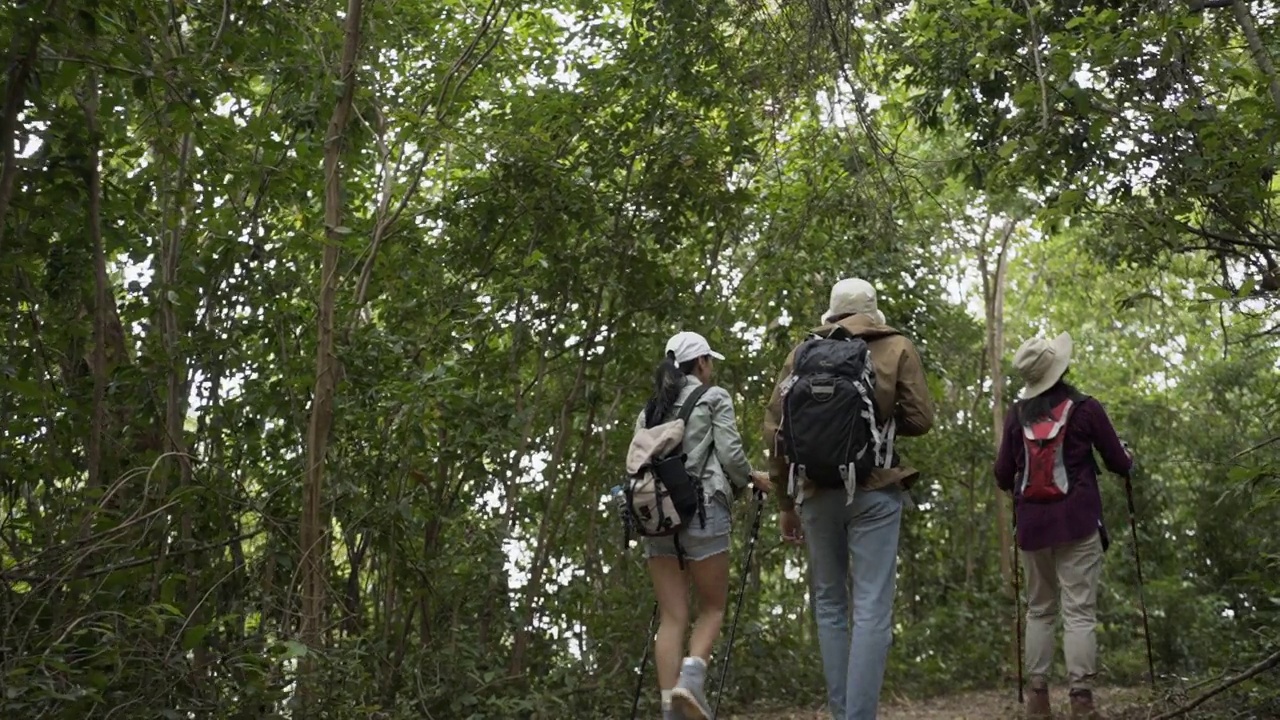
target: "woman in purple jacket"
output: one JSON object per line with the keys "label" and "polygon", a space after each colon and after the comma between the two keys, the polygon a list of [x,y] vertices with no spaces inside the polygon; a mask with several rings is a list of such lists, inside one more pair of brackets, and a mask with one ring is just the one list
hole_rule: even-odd
{"label": "woman in purple jacket", "polygon": [[1053,339],[1034,338],[1021,345],[1014,358],[1014,369],[1026,385],[1007,417],[994,470],[998,487],[1014,496],[1016,539],[1026,569],[1027,599],[1025,658],[1031,689],[1026,708],[1027,718],[1052,718],[1047,679],[1054,653],[1054,622],[1059,600],[1064,623],[1065,658],[1069,677],[1072,718],[1098,718],[1091,687],[1097,672],[1096,605],[1104,552],[1108,541],[1103,522],[1098,467],[1092,450],[1097,449],[1109,471],[1128,477],[1133,458],[1116,433],[1101,403],[1081,393],[1065,380],[1072,350],[1072,338],[1065,333]]}

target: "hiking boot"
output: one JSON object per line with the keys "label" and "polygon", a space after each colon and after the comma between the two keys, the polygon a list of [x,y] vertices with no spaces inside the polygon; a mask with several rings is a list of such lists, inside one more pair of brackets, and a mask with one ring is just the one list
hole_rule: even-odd
{"label": "hiking boot", "polygon": [[1102,715],[1096,710],[1092,693],[1090,689],[1075,689],[1070,692],[1070,710],[1072,720],[1102,720]]}
{"label": "hiking boot", "polygon": [[1052,720],[1052,711],[1047,681],[1033,679],[1030,684],[1029,691],[1026,700],[1025,716],[1026,720]]}
{"label": "hiking boot", "polygon": [[684,660],[676,687],[672,690],[672,710],[681,714],[687,720],[711,720],[712,712],[704,693],[704,685],[707,669],[706,663],[701,658],[691,657]]}

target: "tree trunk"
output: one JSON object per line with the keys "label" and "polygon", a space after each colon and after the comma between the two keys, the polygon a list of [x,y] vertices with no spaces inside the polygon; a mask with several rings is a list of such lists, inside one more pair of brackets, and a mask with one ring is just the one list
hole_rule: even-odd
{"label": "tree trunk", "polygon": [[[989,476],[981,472],[970,472],[966,486],[968,513],[966,523],[965,584],[966,598],[973,594],[979,556],[982,546],[983,529],[977,490],[979,483]],[[974,377],[976,386],[965,419],[966,431],[977,435],[979,429],[979,409],[984,396],[982,384],[987,377],[987,353],[986,349],[989,339],[984,335],[984,352],[978,356]],[[960,400],[957,392],[957,406]],[[984,296],[984,314],[986,305]]]}
{"label": "tree trunk", "polygon": [[1253,18],[1246,3],[1242,0],[1233,0],[1232,5],[1233,14],[1249,46],[1254,59],[1260,71],[1266,78],[1269,92],[1279,114],[1280,112],[1280,81],[1269,53],[1260,36]]}
{"label": "tree trunk", "polygon": [[[1003,367],[1002,362],[1004,350],[1004,304],[1007,248],[1015,226],[1012,222],[1008,222],[1002,230],[994,267],[990,264],[985,237],[979,249],[979,264],[982,275],[986,316],[986,358],[989,371],[988,378],[991,384],[993,437],[995,449],[999,449],[1004,421]],[[1010,510],[1003,497],[997,493],[996,512],[1001,547],[1000,552],[1000,568],[1006,592],[1010,592],[1012,577],[1010,519]]]}
{"label": "tree trunk", "polygon": [[978,481],[971,473],[966,488],[966,496],[968,511],[968,518],[966,524],[966,532],[964,576],[964,585],[966,597],[969,597],[972,592],[975,569],[977,526],[976,528],[977,508],[975,487]]}
{"label": "tree trunk", "polygon": [[[514,633],[510,665],[510,675],[520,675],[524,669],[524,656],[527,649],[530,627],[536,613],[536,600],[540,589],[552,526],[559,521],[558,512],[547,512],[540,522],[528,579],[523,592],[524,597]],[[562,405],[558,426],[557,438],[544,474],[548,499],[555,497],[561,468],[565,461],[565,454],[572,429],[572,412],[584,386],[588,360],[587,349],[589,342],[584,344],[584,348],[574,384]],[[562,489],[557,505],[563,506],[572,490],[571,486]]]}
{"label": "tree trunk", "polygon": [[[159,324],[166,372],[165,401],[162,440],[164,453],[169,456],[161,469],[156,502],[163,503],[170,492],[170,479],[175,462],[178,466],[180,487],[190,483],[191,472],[183,435],[186,405],[187,373],[179,344],[182,333],[173,297],[178,291],[177,279],[183,234],[188,164],[192,153],[193,139],[191,133],[184,133],[179,141],[177,168],[162,216],[165,225],[159,261],[159,290],[156,298],[160,316]],[[158,559],[153,577],[153,602],[158,601],[169,548],[168,516],[160,520]],[[190,542],[188,512],[184,511],[180,531],[183,544]],[[193,577],[187,579],[194,590]],[[194,596],[188,601],[196,603]]]}
{"label": "tree trunk", "polygon": [[[93,376],[91,423],[87,462],[88,488],[103,487],[104,445],[107,415],[105,398],[107,383],[106,335],[111,314],[107,306],[115,301],[110,291],[101,221],[101,202],[102,194],[100,160],[102,135],[99,120],[99,92],[97,71],[93,69],[90,73],[88,95],[82,104],[89,138],[89,149],[87,182],[88,200],[88,231],[93,248],[95,281],[91,371]],[[4,219],[0,214],[0,228]]]}
{"label": "tree trunk", "polygon": [[[341,169],[343,138],[351,114],[356,85],[356,64],[359,47],[363,0],[347,0],[342,58],[338,78],[342,86],[342,93],[334,108],[326,133],[324,159],[324,200],[325,244],[322,257],[317,322],[317,341],[314,385],[307,438],[306,468],[300,534],[302,556],[300,634],[303,644],[319,648],[323,638],[325,594],[324,530],[322,506],[326,454],[333,417],[333,405],[336,383],[334,348],[334,322],[341,233],[343,192]],[[298,688],[301,707],[308,708],[313,688],[311,663],[307,663]]]}
{"label": "tree trunk", "polygon": [[[1004,307],[1008,246],[1016,225],[1009,220],[1002,229],[994,268],[989,267],[985,239],[979,255],[984,287],[987,331],[987,362],[992,395],[992,421],[994,446],[997,453],[1001,444],[1005,415],[1003,356],[1004,352]],[[1013,564],[1012,509],[1004,494],[996,490],[995,495],[995,511],[999,537],[999,558],[1003,593],[1010,598],[1013,593]],[[1015,665],[1022,661],[1017,656],[1016,625],[1011,635],[1010,650]]]}

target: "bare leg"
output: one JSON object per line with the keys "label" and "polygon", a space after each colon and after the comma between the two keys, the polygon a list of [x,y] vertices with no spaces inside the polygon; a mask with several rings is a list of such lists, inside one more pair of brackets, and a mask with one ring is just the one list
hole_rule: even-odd
{"label": "bare leg", "polygon": [[705,695],[705,682],[712,647],[723,622],[728,589],[729,553],[725,551],[688,564],[698,600],[698,617],[690,642],[690,655],[682,663],[678,683],[672,694],[673,707],[679,709],[688,720],[708,720],[713,714]]}
{"label": "bare leg", "polygon": [[672,557],[655,557],[649,559],[648,565],[659,609],[659,624],[654,647],[655,664],[660,690],[670,690],[677,684],[685,635],[689,622],[689,618],[686,581],[676,558]]}
{"label": "bare leg", "polygon": [[729,553],[724,552],[702,560],[688,563],[698,603],[697,619],[690,640],[690,656],[699,658],[709,663],[712,648],[723,623],[728,593],[730,562]]}

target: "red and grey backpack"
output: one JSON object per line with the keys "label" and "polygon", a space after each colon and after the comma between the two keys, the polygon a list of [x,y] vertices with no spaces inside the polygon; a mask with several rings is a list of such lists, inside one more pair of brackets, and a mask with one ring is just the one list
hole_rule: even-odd
{"label": "red and grey backpack", "polygon": [[1021,423],[1024,458],[1023,470],[1017,484],[1021,499],[1033,502],[1053,502],[1065,498],[1072,490],[1072,481],[1064,461],[1064,445],[1067,427],[1072,411],[1089,397],[1082,395],[1072,395],[1051,409],[1048,416]]}

